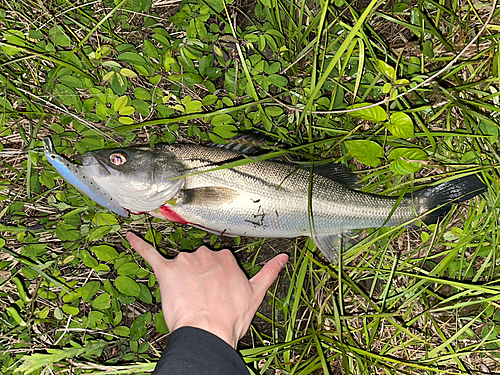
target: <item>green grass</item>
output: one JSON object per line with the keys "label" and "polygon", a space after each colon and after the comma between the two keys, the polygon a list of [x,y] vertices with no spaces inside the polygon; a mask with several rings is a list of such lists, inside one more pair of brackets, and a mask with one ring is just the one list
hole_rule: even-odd
{"label": "green grass", "polygon": [[[276,285],[272,287],[248,334],[241,340],[241,353],[254,374],[432,374],[495,373],[500,371],[500,326],[498,241],[499,89],[499,11],[494,3],[451,0],[378,2],[268,1],[228,4],[216,0],[155,7],[147,0],[94,3],[62,1],[51,2],[3,1],[0,6],[0,353],[2,373],[139,373],[153,369],[168,334],[161,312],[156,281],[148,266],[130,249],[123,236],[128,229],[140,232],[170,255],[208,243],[214,248],[230,247],[251,275],[276,252],[287,251],[293,256]],[[328,264],[309,239],[230,239],[140,216],[122,219],[95,205],[62,180],[43,157],[42,138],[51,134],[58,151],[70,157],[88,150],[130,145],[182,142],[218,142],[250,129],[260,129],[276,142],[265,157],[292,155],[315,163],[342,162],[358,173],[363,191],[397,196],[424,186],[480,172],[490,185],[487,193],[456,208],[438,225],[360,230],[341,256],[341,267]]]}

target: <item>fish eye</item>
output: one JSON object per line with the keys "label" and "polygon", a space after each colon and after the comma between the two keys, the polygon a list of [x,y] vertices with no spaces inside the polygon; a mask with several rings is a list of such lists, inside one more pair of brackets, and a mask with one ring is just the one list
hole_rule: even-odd
{"label": "fish eye", "polygon": [[110,162],[115,165],[118,166],[123,165],[127,160],[126,156],[122,153],[116,152],[117,153],[112,153],[110,156]]}

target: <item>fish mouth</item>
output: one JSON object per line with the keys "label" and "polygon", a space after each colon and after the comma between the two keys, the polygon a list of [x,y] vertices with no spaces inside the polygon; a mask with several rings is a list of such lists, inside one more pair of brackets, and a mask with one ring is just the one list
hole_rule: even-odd
{"label": "fish mouth", "polygon": [[94,162],[92,157],[88,158],[86,154],[82,160],[82,165],[76,164],[70,161],[57,153],[50,137],[44,138],[44,152],[49,162],[66,181],[76,189],[99,204],[124,217],[129,217],[129,210],[124,207],[116,200],[114,196],[101,187],[93,177],[99,172],[102,176],[111,175],[107,168],[103,168],[103,164],[99,162]]}
{"label": "fish mouth", "polygon": [[87,152],[82,155],[77,155],[75,158],[76,161],[80,163],[83,168],[91,168],[95,170],[99,175],[105,177],[113,174],[114,170],[107,165],[107,164],[103,162],[98,158],[91,154]]}
{"label": "fish mouth", "polygon": [[44,154],[49,158],[53,160],[54,160],[57,154],[53,145],[51,138],[47,136],[43,139],[44,147]]}
{"label": "fish mouth", "polygon": [[77,155],[75,158],[76,160],[82,164],[82,166],[90,166],[94,161],[96,159],[89,155],[85,155],[85,154],[83,155]]}

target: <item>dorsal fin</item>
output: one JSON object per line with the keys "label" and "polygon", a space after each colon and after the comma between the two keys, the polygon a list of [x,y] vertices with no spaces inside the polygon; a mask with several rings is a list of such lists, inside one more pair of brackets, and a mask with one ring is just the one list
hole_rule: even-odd
{"label": "dorsal fin", "polygon": [[245,131],[227,140],[230,143],[224,144],[210,143],[206,146],[214,147],[223,148],[228,150],[237,152],[241,154],[248,155],[257,155],[266,152],[263,148],[267,146],[266,137],[263,133],[254,130],[252,131]]}
{"label": "dorsal fin", "polygon": [[315,175],[316,174],[335,181],[348,187],[355,190],[358,180],[356,175],[349,168],[342,164],[332,163],[327,164],[315,165],[313,169]]}

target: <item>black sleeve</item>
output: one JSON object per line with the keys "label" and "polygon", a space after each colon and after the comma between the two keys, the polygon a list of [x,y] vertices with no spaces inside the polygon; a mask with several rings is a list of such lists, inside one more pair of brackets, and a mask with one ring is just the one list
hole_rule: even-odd
{"label": "black sleeve", "polygon": [[234,349],[224,341],[218,337],[204,330],[192,327],[182,327],[171,333],[166,346],[158,363],[153,374],[158,375],[186,375],[190,374],[195,375],[199,374],[208,375],[250,375],[243,361]]}

